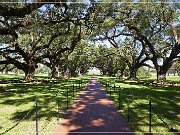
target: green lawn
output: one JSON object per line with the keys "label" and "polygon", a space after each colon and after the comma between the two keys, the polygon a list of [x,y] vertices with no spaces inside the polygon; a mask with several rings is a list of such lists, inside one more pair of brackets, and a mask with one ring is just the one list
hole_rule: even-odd
{"label": "green lawn", "polygon": [[[18,135],[25,134],[35,134],[35,100],[38,96],[38,110],[39,130],[41,135],[49,134],[56,127],[58,123],[57,118],[62,119],[67,110],[67,94],[68,96],[68,106],[70,106],[79,93],[79,80],[83,80],[82,85],[86,85],[88,78],[71,78],[69,81],[65,80],[54,80],[39,81],[30,83],[24,82],[13,82],[19,79],[22,79],[23,75],[14,76],[16,75],[0,75],[1,80],[4,80],[2,84],[0,84],[0,122],[0,134],[13,126],[27,114],[29,110],[33,109],[32,110],[27,117],[14,128],[5,134],[7,135],[18,134]],[[59,105],[59,114],[57,109]],[[73,83],[74,85],[74,93],[73,90]],[[41,76],[38,76],[40,80]]]}
{"label": "green lawn", "polygon": [[[1,133],[10,128],[25,116],[28,111],[32,109],[28,116],[18,125],[9,132],[7,132],[7,135],[18,134],[18,135],[25,134],[35,134],[35,98],[38,97],[39,112],[39,128],[40,134],[44,135],[48,135],[58,124],[57,119],[59,116],[59,119],[63,117],[67,110],[67,89],[68,91],[68,99],[70,100],[70,104],[72,104],[74,100],[78,95],[79,89],[79,80],[83,80],[83,86],[88,82],[89,76],[82,77],[76,78],[71,78],[69,81],[65,80],[52,80],[46,79],[47,75],[39,75],[35,77],[40,81],[28,83],[23,81],[23,75],[0,75],[0,79],[2,82],[0,85],[0,128],[0,133]],[[110,94],[110,90],[113,90],[113,86],[120,87],[120,105],[121,111],[127,120],[127,104],[129,101],[130,126],[139,134],[138,132],[148,132],[149,128],[148,126],[149,122],[149,100],[151,100],[154,109],[152,117],[152,132],[164,132],[161,134],[165,134],[165,132],[169,132],[168,128],[160,121],[156,115],[157,114],[169,125],[180,131],[180,106],[180,87],[174,86],[157,86],[151,83],[153,80],[153,76],[149,79],[138,82],[134,81],[125,81],[117,79],[113,77],[105,77],[97,76],[100,82],[105,85],[107,80],[110,82],[111,87],[107,87],[109,96]],[[114,100],[114,104],[118,107],[119,90],[118,89],[114,92],[111,92],[112,98]],[[174,82],[179,83],[180,77],[169,76],[168,79],[170,82]],[[72,88],[73,83],[75,86],[75,92],[72,91],[73,87]],[[56,112],[59,105],[59,113]],[[128,96],[128,92],[132,96],[130,97]]]}
{"label": "green lawn", "polygon": [[[160,134],[171,134],[169,133],[164,133],[166,132],[170,132],[166,126],[164,125],[162,121],[158,119],[157,115],[161,117],[168,125],[174,128],[179,131],[180,131],[180,87],[174,86],[161,86],[151,85],[144,83],[140,83],[133,81],[122,81],[118,80],[115,78],[103,77],[99,77],[100,82],[105,85],[108,80],[111,87],[107,87],[108,93],[109,97],[110,96],[110,92],[115,104],[118,108],[119,103],[119,99],[118,101],[119,96],[118,92],[120,91],[120,110],[126,118],[127,120],[128,116],[128,101],[129,103],[129,118],[130,122],[129,123],[132,128],[139,134],[141,134],[137,132],[148,132],[149,130],[149,108],[150,110],[149,101],[151,100],[153,106],[152,117],[152,132],[163,132]],[[180,77],[175,77],[172,76],[167,78],[177,83],[180,79]],[[117,89],[114,93],[114,83],[116,87],[121,87],[119,88],[115,88]]]}
{"label": "green lawn", "polygon": [[[178,75],[174,76],[175,75],[171,74],[168,76],[167,74],[166,78],[168,82],[171,82],[180,83],[180,76],[176,76]],[[146,80],[152,81],[156,79],[156,73],[151,73],[151,77],[149,78],[143,79],[145,80],[148,81]]]}
{"label": "green lawn", "polygon": [[[25,75],[23,74],[15,74],[11,73],[13,74],[0,74],[0,80],[23,80]],[[37,80],[48,79],[48,74],[36,74],[35,77]]]}

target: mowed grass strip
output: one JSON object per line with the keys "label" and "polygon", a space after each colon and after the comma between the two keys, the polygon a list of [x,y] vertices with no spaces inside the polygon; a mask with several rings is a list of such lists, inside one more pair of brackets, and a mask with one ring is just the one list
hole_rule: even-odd
{"label": "mowed grass strip", "polygon": [[[135,130],[138,135],[140,131],[143,134],[142,132],[148,132],[149,130],[149,101],[151,100],[153,106],[152,115],[152,132],[157,132],[161,134],[173,134],[163,123],[158,117],[159,116],[171,127],[175,128],[176,130],[174,131],[179,132],[180,130],[180,87],[178,86],[164,86],[148,85],[145,80],[144,83],[139,84],[138,82],[134,81],[125,81],[121,80],[111,77],[99,77],[99,81],[106,87],[106,83],[109,83],[110,87],[107,87],[107,92],[109,96],[111,95],[112,99],[117,107],[119,106],[119,91],[120,93],[120,106],[121,110],[120,110],[124,115],[126,119],[128,118],[127,113],[128,115],[127,109],[128,111],[128,101],[129,103],[129,115],[130,113],[129,122],[130,126]],[[176,78],[178,77],[169,76],[171,77],[168,77],[170,82],[172,81],[178,83],[180,79],[180,77],[179,76],[177,80]],[[114,91],[114,83],[117,88],[116,87],[116,91]]]}
{"label": "mowed grass strip", "polygon": [[[38,96],[38,112],[39,130],[41,135],[47,135],[54,130],[58,123],[57,118],[62,119],[67,110],[67,93],[68,95],[68,107],[70,107],[78,95],[80,90],[82,87],[86,85],[88,79],[87,77],[83,78],[74,78],[67,80],[55,80],[57,81],[50,80],[33,82],[29,83],[25,82],[14,83],[13,79],[14,80],[18,79],[22,79],[21,76],[17,76],[16,75],[14,79],[11,75],[4,75],[6,76],[0,75],[4,80],[8,80],[8,83],[0,84],[0,122],[0,133],[2,133],[13,126],[23,118],[28,112],[28,111],[32,109],[28,116],[13,129],[6,133],[7,135],[18,134],[35,134],[35,100]],[[79,89],[79,80],[82,80],[81,88]],[[73,84],[74,86],[74,93],[73,90]],[[59,107],[59,114],[58,111],[58,105]]]}

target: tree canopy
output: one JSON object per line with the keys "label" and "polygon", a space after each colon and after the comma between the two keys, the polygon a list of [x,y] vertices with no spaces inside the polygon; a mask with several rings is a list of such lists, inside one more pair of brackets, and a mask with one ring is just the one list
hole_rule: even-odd
{"label": "tree canopy", "polygon": [[[137,2],[131,1],[123,1],[119,2],[113,1],[105,1],[101,0],[97,2],[93,1],[78,1],[52,0],[47,1],[43,0],[36,0],[31,2],[27,1],[18,2],[9,1],[9,4],[4,1],[0,4],[0,63],[3,70],[9,65],[20,70],[24,71],[26,80],[32,80],[39,63],[43,64],[50,68],[52,78],[57,78],[67,76],[73,76],[86,73],[90,67],[97,67],[105,75],[113,76],[120,72],[122,76],[127,67],[129,71],[129,78],[133,79],[137,79],[137,73],[138,69],[144,66],[155,68],[157,73],[157,81],[164,81],[168,70],[174,63],[178,62],[180,55],[180,40],[179,33],[180,29],[179,18],[179,4],[175,2],[148,2],[141,0]],[[97,44],[100,40],[103,44]],[[110,44],[109,48],[106,44],[106,43]],[[150,66],[149,61],[153,62]]]}

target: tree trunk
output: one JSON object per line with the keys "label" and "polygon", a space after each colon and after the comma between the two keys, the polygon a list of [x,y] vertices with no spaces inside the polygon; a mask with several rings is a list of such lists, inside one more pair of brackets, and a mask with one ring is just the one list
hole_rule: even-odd
{"label": "tree trunk", "polygon": [[125,66],[121,69],[120,70],[120,77],[121,79],[124,75],[124,74],[126,67]]}
{"label": "tree trunk", "polygon": [[165,81],[166,81],[166,74],[168,70],[168,68],[163,67],[159,67],[157,70],[156,68],[157,72],[157,82],[161,83]]}
{"label": "tree trunk", "polygon": [[33,70],[29,70],[25,71],[25,79],[26,81],[30,81],[34,80],[34,77],[35,69]]}
{"label": "tree trunk", "polygon": [[120,77],[121,79],[124,75],[124,70],[120,70]]}
{"label": "tree trunk", "polygon": [[69,79],[70,77],[70,73],[68,68],[67,68],[63,75],[63,76],[65,79]]}
{"label": "tree trunk", "polygon": [[80,69],[80,72],[82,75],[86,73],[87,71],[87,69],[86,68],[82,66]]}
{"label": "tree trunk", "polygon": [[105,68],[101,67],[103,68],[99,68],[101,73],[104,75],[106,75],[107,72]]}
{"label": "tree trunk", "polygon": [[35,64],[28,64],[30,65],[25,65],[27,66],[23,69],[20,70],[23,70],[25,73],[25,79],[26,81],[30,81],[34,80],[34,77],[36,68],[37,68],[39,67]]}
{"label": "tree trunk", "polygon": [[5,72],[5,74],[8,74],[8,69],[6,67]]}
{"label": "tree trunk", "polygon": [[60,76],[59,69],[59,65],[55,64],[52,64],[51,71],[51,78],[58,79]]}
{"label": "tree trunk", "polygon": [[128,79],[138,80],[136,79],[138,79],[137,76],[137,69],[134,67],[133,66],[130,70],[130,74]]}
{"label": "tree trunk", "polygon": [[177,76],[180,76],[180,72],[176,73],[179,75]]}
{"label": "tree trunk", "polygon": [[108,71],[108,76],[113,76],[113,72],[109,70]]}
{"label": "tree trunk", "polygon": [[165,81],[166,81],[166,74],[162,73],[158,73],[157,76],[157,82],[161,83]]}

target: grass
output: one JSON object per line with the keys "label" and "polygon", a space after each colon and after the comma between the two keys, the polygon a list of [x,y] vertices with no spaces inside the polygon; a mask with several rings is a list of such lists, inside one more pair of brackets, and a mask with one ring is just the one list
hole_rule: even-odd
{"label": "grass", "polygon": [[[26,75],[22,74],[16,74],[10,73],[12,74],[0,74],[0,80],[7,80],[5,81],[12,80],[24,80],[24,76]],[[47,79],[48,78],[48,74],[36,74],[35,77],[36,81],[37,80]]]}
{"label": "grass", "polygon": [[[120,110],[126,118],[127,120],[128,116],[128,111],[127,113],[128,107],[128,101],[129,103],[129,117],[130,121],[129,123],[132,128],[139,134],[141,134],[137,132],[148,132],[149,130],[149,101],[151,100],[153,106],[152,125],[152,132],[158,132],[162,134],[172,134],[169,132],[171,132],[162,122],[158,117],[159,116],[170,126],[174,128],[179,131],[180,131],[180,113],[179,115],[180,109],[180,87],[176,86],[163,86],[149,85],[145,83],[140,83],[133,81],[122,81],[118,80],[115,78],[103,77],[99,77],[100,82],[105,85],[108,80],[111,87],[107,87],[108,93],[109,97],[110,96],[110,92],[115,105],[118,107],[119,103],[119,91],[120,93]],[[175,76],[171,76],[169,81],[173,80],[172,81],[177,83],[180,80],[180,76],[177,80]],[[116,87],[120,87],[120,89],[116,88],[118,90],[114,91],[114,83]]]}
{"label": "grass", "polygon": [[[167,81],[173,83],[180,83],[180,76],[176,76],[178,75],[174,76],[175,75],[171,74],[168,76],[167,74],[166,79]],[[149,78],[143,79],[141,80],[148,81],[152,81],[156,80],[156,73],[151,73],[151,77]]]}
{"label": "grass", "polygon": [[[83,80],[82,84],[86,84],[90,76],[75,78],[71,78],[69,81],[65,80],[48,80],[46,75],[39,75],[35,77],[40,81],[28,83],[22,81],[24,75],[0,75],[0,80],[3,80],[0,86],[0,121],[0,133],[1,133],[11,127],[24,117],[23,116],[32,108],[32,112],[17,126],[10,131],[12,132],[7,132],[7,135],[18,134],[18,135],[25,134],[35,134],[35,100],[38,96],[39,114],[39,128],[40,134],[45,135],[51,134],[49,132],[53,131],[58,123],[57,116],[62,119],[67,110],[67,90],[70,89],[68,92],[71,105],[75,101],[72,99],[78,97],[78,92],[73,94],[72,87],[73,83],[75,86],[75,90],[79,91],[79,80]],[[111,86],[107,88],[109,96],[110,94],[110,90],[113,90],[113,86],[120,87],[120,89],[115,91],[116,92],[111,91],[112,99],[114,100],[114,104],[118,107],[118,103],[119,93],[120,91],[120,103],[121,111],[127,120],[127,104],[129,100],[130,106],[130,126],[139,134],[141,134],[137,132],[148,132],[149,116],[149,100],[151,100],[155,111],[152,116],[152,132],[162,132],[162,134],[170,134],[169,131],[158,118],[156,114],[163,118],[166,123],[180,131],[180,113],[179,115],[180,109],[179,110],[180,102],[180,88],[176,86],[156,86],[151,83],[155,78],[154,76],[149,79],[138,82],[134,81],[125,81],[117,79],[113,77],[106,77],[98,76],[98,78],[102,84],[106,84],[107,79],[109,81]],[[180,77],[169,76],[168,79],[171,82],[179,83]],[[57,113],[57,108],[59,105],[59,113]],[[129,92],[132,97],[127,96]],[[13,80],[21,80],[20,82]]]}
{"label": "grass", "polygon": [[[62,119],[67,110],[67,93],[69,98],[68,107],[73,103],[75,98],[78,96],[79,90],[79,80],[83,80],[82,84],[85,85],[87,82],[88,78],[71,78],[69,81],[65,80],[52,80],[32,82],[31,83],[23,82],[14,82],[14,80],[22,79],[22,75],[17,76],[13,75],[0,75],[1,80],[5,80],[3,84],[0,84],[0,114],[1,112],[0,119],[0,134],[13,126],[23,118],[27,114],[29,110],[32,110],[27,117],[14,128],[5,134],[7,135],[18,134],[18,135],[25,134],[35,134],[35,100],[38,96],[38,112],[39,128],[40,134],[45,135],[54,130],[58,123],[57,118]],[[57,109],[59,105],[59,114]],[[74,85],[74,93],[73,90],[73,83]],[[39,77],[40,81],[42,76]]]}

